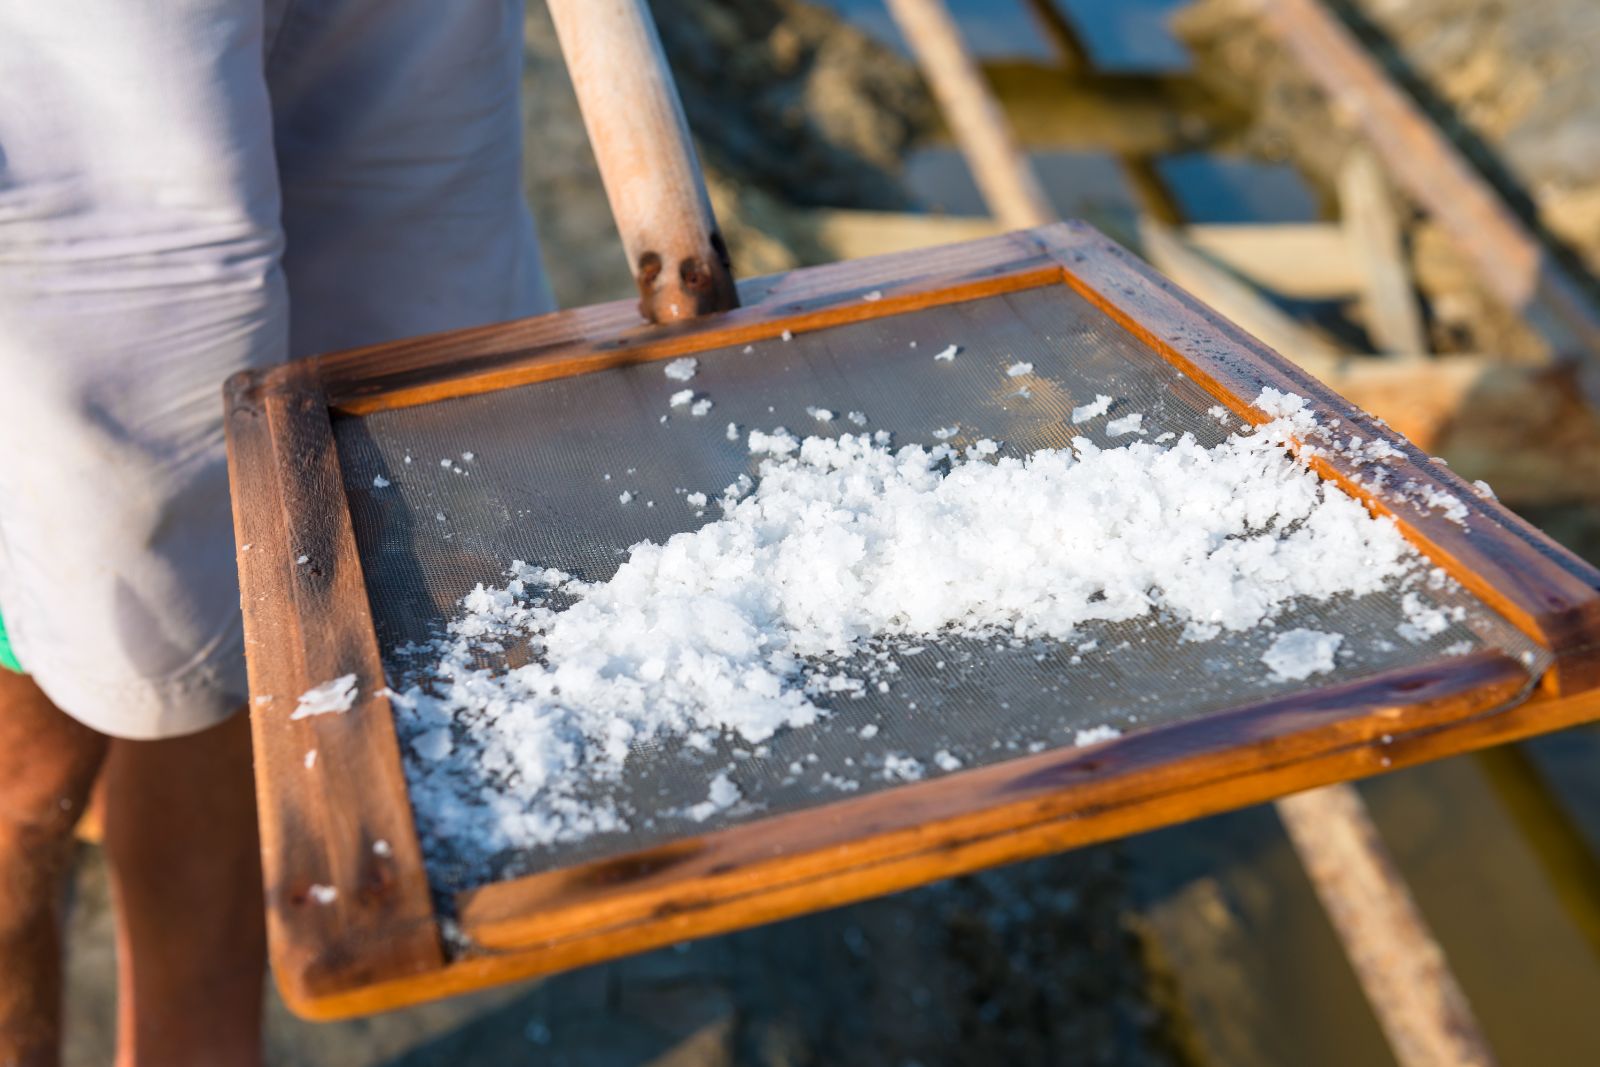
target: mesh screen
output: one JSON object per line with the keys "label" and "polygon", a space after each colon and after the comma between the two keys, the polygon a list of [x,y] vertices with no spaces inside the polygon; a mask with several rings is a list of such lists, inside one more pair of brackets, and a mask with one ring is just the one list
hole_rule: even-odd
{"label": "mesh screen", "polygon": [[[513,558],[598,580],[614,574],[628,546],[714,521],[716,507],[697,518],[685,492],[716,493],[756,465],[742,441],[726,440],[726,425],[827,434],[853,431],[843,412],[859,411],[902,443],[935,444],[934,431],[960,424],[957,447],[985,436],[1004,441],[1011,454],[1067,445],[1083,428],[1070,425],[1070,410],[1104,393],[1120,399],[1110,415],[1140,411],[1151,434],[1188,431],[1210,447],[1231,430],[1207,413],[1214,403],[1197,385],[1063,286],[1052,286],[821,330],[792,338],[702,353],[692,387],[716,404],[705,418],[667,404],[678,388],[655,362],[335,422],[354,525],[380,641],[391,666],[397,646],[435,634],[476,583],[503,584]],[[499,856],[488,878],[552,869],[892,786],[882,771],[885,753],[907,753],[937,776],[933,755],[944,749],[969,768],[1073,742],[1078,731],[1104,725],[1129,730],[1182,720],[1306,688],[1307,683],[1274,682],[1259,660],[1274,635],[1270,628],[1202,643],[1184,642],[1172,623],[1149,619],[1084,628],[1099,649],[1082,657],[1064,644],[944,639],[896,657],[902,673],[890,692],[836,700],[824,723],[779,735],[754,753],[726,741],[710,754],[656,744],[636,748],[614,793],[632,829],[525,854]],[[1419,645],[1393,639],[1404,616],[1396,593],[1304,605],[1279,624],[1343,633],[1349,656],[1317,683],[1326,686],[1486,644],[1523,655],[1536,648],[1477,599],[1461,590],[1435,598],[1465,607],[1466,619]],[[705,800],[709,778],[731,762],[745,802],[698,825],[654,816]],[[484,879],[435,855],[431,875],[441,891]],[[842,417],[820,424],[805,413],[809,405],[829,407]],[[1018,360],[1035,364],[1032,376],[1009,378],[1004,369]],[[954,362],[934,362],[934,354],[953,342],[963,347]],[[624,489],[638,494],[632,505],[618,503]],[[377,475],[393,484],[375,491]]]}

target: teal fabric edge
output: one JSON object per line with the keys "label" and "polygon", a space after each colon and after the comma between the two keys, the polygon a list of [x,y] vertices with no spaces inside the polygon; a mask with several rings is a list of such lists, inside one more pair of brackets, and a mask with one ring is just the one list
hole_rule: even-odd
{"label": "teal fabric edge", "polygon": [[0,668],[18,673],[25,673],[23,668],[12,647],[5,627],[3,615],[0,615]]}

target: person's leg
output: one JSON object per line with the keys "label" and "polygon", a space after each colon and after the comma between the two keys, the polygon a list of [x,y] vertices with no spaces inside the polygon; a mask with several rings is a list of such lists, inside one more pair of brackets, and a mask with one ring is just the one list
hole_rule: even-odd
{"label": "person's leg", "polygon": [[61,1009],[61,907],[74,849],[73,827],[84,809],[107,747],[107,738],[58,711],[28,677],[0,669],[0,1064],[9,1067],[44,1067],[56,1063]]}
{"label": "person's leg", "polygon": [[[117,742],[107,807],[113,873],[123,898],[125,999],[140,1021],[128,1028],[125,1062],[247,1064],[255,1055],[254,1009],[240,1007],[261,977],[258,922],[241,721],[208,732],[243,703],[245,674],[222,424],[222,383],[232,372],[282,361],[288,335],[278,191],[263,55],[267,46],[262,0],[184,0],[176,2],[0,0],[0,101],[26,104],[0,107],[0,608],[20,662],[60,710],[114,738],[152,739],[147,747]],[[41,767],[65,757],[68,741],[50,736],[31,746]],[[180,1053],[157,1043],[186,1037],[163,1021],[187,1014],[191,1048]],[[0,750],[19,720],[0,706]],[[204,988],[196,976],[227,973]]]}
{"label": "person's leg", "polygon": [[265,968],[264,916],[247,718],[242,713],[193,735],[156,741],[114,741],[105,764],[105,842],[119,922],[119,1066],[178,1067],[227,1064],[247,1067],[260,1062],[259,1036]]}

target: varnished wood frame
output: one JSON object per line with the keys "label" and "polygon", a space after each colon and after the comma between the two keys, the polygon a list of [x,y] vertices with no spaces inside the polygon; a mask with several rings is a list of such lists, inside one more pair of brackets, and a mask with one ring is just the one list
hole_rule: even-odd
{"label": "varnished wood frame", "polygon": [[[988,866],[1122,835],[1600,717],[1600,575],[1346,402],[1169,284],[1090,227],[1067,223],[940,249],[838,264],[743,283],[744,308],[689,325],[643,328],[630,301],[325,356],[230,381],[227,391],[227,430],[253,706],[252,714],[272,961],[284,998],[302,1016],[327,1019],[372,1012],[828,907]],[[999,293],[1062,283],[1082,295],[1242,417],[1262,420],[1250,402],[1266,386],[1307,396],[1322,418],[1403,450],[1395,482],[1413,481],[1455,496],[1469,512],[1464,526],[1411,502],[1361,488],[1358,465],[1332,454],[1311,462],[1379,513],[1393,515],[1409,540],[1554,654],[1555,665],[1532,690],[1523,665],[1487,652],[1134,734],[1090,749],[1052,751],[679,841],[660,848],[470,890],[454,901],[466,949],[446,951],[426,882],[331,427],[333,413],[359,414],[695,352]],[[362,698],[350,712],[289,721],[298,693],[345,673],[356,674]]]}

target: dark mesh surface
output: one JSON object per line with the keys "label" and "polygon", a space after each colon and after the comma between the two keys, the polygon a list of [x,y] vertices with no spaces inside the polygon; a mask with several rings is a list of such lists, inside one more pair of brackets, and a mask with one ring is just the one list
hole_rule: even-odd
{"label": "dark mesh surface", "polygon": [[[720,514],[714,504],[698,519],[683,492],[716,493],[754,465],[743,440],[726,441],[725,426],[833,434],[855,431],[843,413],[857,409],[901,443],[935,443],[934,430],[960,423],[954,446],[985,436],[1002,441],[1009,455],[1065,445],[1079,433],[1106,445],[1105,419],[1142,411],[1151,438],[1169,429],[1215,445],[1232,429],[1206,413],[1214,402],[1189,380],[1064,287],[1052,286],[765,342],[702,354],[691,387],[716,404],[705,418],[668,406],[668,396],[685,385],[666,378],[658,362],[335,422],[335,428],[371,603],[386,657],[400,644],[434,634],[475,583],[502,584],[512,559],[561,568],[591,581],[612,575],[630,544],[696,527]],[[710,755],[652,746],[636,750],[615,793],[633,829],[527,855],[501,857],[496,875],[548,869],[837,799],[840,781],[859,783],[853,795],[890,786],[881,771],[885,752],[908,753],[937,775],[931,756],[944,748],[970,767],[1072,742],[1077,730],[1107,724],[1126,730],[1184,719],[1306,688],[1308,683],[1274,682],[1259,660],[1275,634],[1273,627],[1203,643],[1183,642],[1175,625],[1145,620],[1084,629],[1099,645],[1075,663],[1073,647],[948,638],[896,657],[902,672],[889,693],[832,701],[834,716],[817,726],[780,735],[757,754],[726,744]],[[1461,592],[1434,599],[1467,607],[1467,619],[1419,646],[1395,637],[1403,615],[1396,593],[1340,600],[1297,609],[1278,623],[1345,634],[1340,666],[1314,681],[1324,686],[1434,658],[1451,647],[1495,645],[1521,655],[1534,647],[1477,599]],[[710,776],[729,763],[747,802],[700,825],[651,815],[704,801]],[[1109,415],[1074,428],[1068,415],[1101,392],[1119,398]],[[833,409],[839,418],[819,424],[804,411],[809,404]],[[1034,363],[1034,375],[1011,379],[1004,370],[1017,360]],[[963,346],[953,364],[932,360],[950,342]],[[880,729],[869,741],[857,734],[869,722]],[[626,489],[639,498],[625,507],[617,498]],[[456,881],[436,866],[435,883]],[[379,474],[393,485],[375,491]]]}

